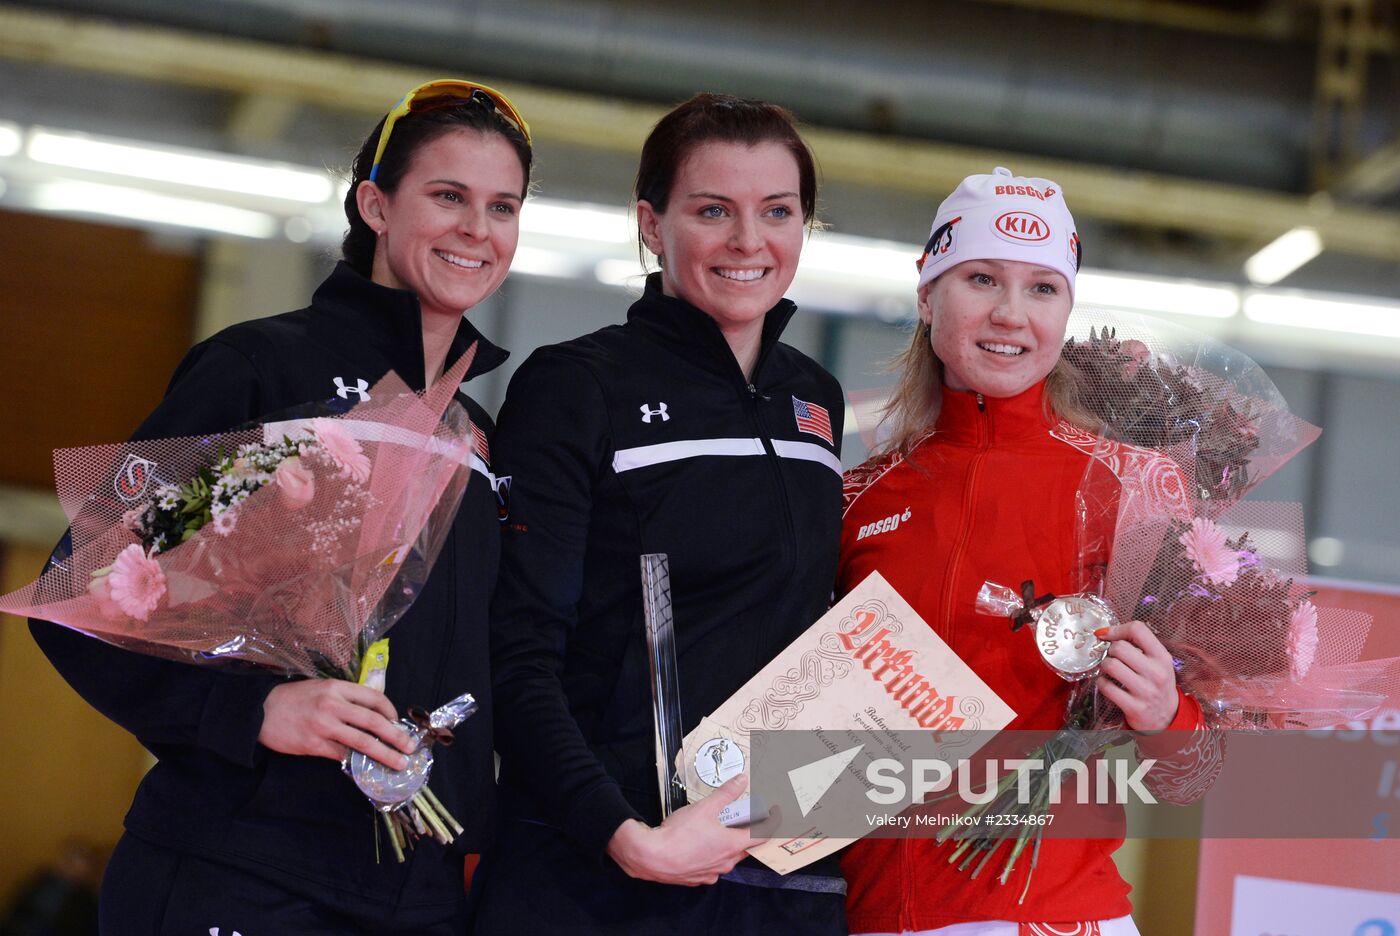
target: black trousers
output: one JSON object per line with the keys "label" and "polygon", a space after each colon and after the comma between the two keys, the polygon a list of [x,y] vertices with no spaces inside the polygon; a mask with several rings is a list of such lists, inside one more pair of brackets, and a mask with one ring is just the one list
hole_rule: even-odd
{"label": "black trousers", "polygon": [[273,877],[259,875],[237,867],[153,845],[128,833],[122,837],[113,853],[103,879],[100,898],[100,933],[104,936],[248,936],[328,936],[344,934],[423,934],[427,936],[455,936],[465,930],[464,901],[451,908],[407,911],[386,907],[372,918],[343,912],[326,900],[316,900],[289,889]]}
{"label": "black trousers", "polygon": [[609,860],[586,857],[554,827],[516,819],[500,825],[495,846],[485,854],[472,880],[473,930],[479,936],[515,936],[519,934],[597,934],[601,936],[700,936],[704,934],[771,936],[793,933],[833,936],[847,935],[844,888],[823,893],[743,884],[723,879],[712,886],[684,887],[634,880]]}

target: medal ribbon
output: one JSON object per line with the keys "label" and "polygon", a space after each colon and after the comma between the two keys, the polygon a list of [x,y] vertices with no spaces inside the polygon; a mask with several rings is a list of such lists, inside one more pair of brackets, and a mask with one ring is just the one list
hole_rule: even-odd
{"label": "medal ribbon", "polygon": [[422,733],[422,745],[427,746],[439,744],[445,747],[453,744],[454,738],[452,730],[444,727],[433,727],[429,713],[421,707],[413,706],[408,709],[407,714],[408,718],[415,723]]}
{"label": "medal ribbon", "polygon": [[1009,615],[1013,632],[1019,630],[1022,626],[1034,623],[1033,611],[1048,604],[1057,598],[1052,592],[1036,598],[1033,580],[1024,580],[1021,585],[1021,610]]}

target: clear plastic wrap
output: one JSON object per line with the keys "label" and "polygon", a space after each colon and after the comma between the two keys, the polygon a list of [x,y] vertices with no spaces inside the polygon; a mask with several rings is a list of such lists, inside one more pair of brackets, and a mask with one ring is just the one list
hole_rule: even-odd
{"label": "clear plastic wrap", "polygon": [[1110,645],[1095,634],[1102,628],[1114,626],[1119,621],[1110,606],[1097,596],[1088,594],[1035,596],[1032,581],[1026,581],[1019,592],[1007,586],[987,581],[980,587],[975,604],[976,611],[983,614],[1011,619],[1013,631],[1030,624],[1029,632],[1044,662],[1066,681],[1076,682],[1096,676]]}
{"label": "clear plastic wrap", "polygon": [[1094,426],[1101,438],[1172,458],[1180,469],[1197,515],[1212,515],[1234,504],[1319,436],[1320,430],[1294,415],[1267,374],[1247,355],[1190,329],[1157,318],[1079,305],[1071,317],[1061,359],[1069,368],[1080,425]]}
{"label": "clear plastic wrap", "polygon": [[[1070,321],[1057,380],[1058,439],[1090,456],[1076,498],[1076,586],[1081,594],[1063,598],[1036,595],[1031,581],[1017,590],[988,581],[978,594],[978,611],[1010,618],[1013,629],[1034,622],[1038,639],[1047,622],[1058,653],[1067,643],[1088,650],[1087,624],[1055,632],[1057,602],[1090,602],[1109,619],[1144,621],[1172,655],[1179,686],[1199,700],[1210,728],[1324,727],[1363,716],[1400,688],[1400,660],[1358,661],[1370,617],[1314,607],[1294,577],[1306,573],[1301,509],[1241,499],[1319,435],[1319,430],[1293,415],[1264,371],[1242,353],[1168,323],[1137,315],[1080,307]],[[1051,762],[1062,756],[1093,758],[1121,740],[1126,719],[1098,690],[1093,664],[1071,678],[1063,730],[1029,756]],[[979,870],[1008,838],[991,825],[975,823],[940,834],[964,869],[980,855]],[[1033,785],[1029,799],[1005,788],[991,802],[972,807],[963,816],[1042,814],[1049,809],[1044,787]],[[1030,867],[1020,899],[1024,901],[1035,869],[1043,826],[1023,823],[999,876],[1004,884],[1022,853],[1030,848]],[[1090,661],[1071,655],[1073,667]]]}
{"label": "clear plastic wrap", "polygon": [[[1298,505],[1244,500],[1244,496],[1318,436],[1318,430],[1294,416],[1262,369],[1244,354],[1182,329],[1140,317],[1079,310],[1073,323],[1088,337],[1068,341],[1062,357],[1073,365],[1080,418],[1098,420],[1097,431],[1070,438],[1092,456],[1079,492],[1081,567],[1103,562],[1100,592],[1121,620],[1144,620],[1172,654],[1181,687],[1200,701],[1211,725],[1222,728],[1325,727],[1363,716],[1400,687],[1400,659],[1361,661],[1359,657],[1371,619],[1360,612],[1315,607],[1298,579],[1307,572],[1302,512]],[[1117,714],[1100,698],[1094,722],[1111,723]]]}
{"label": "clear plastic wrap", "polygon": [[[286,420],[218,434],[62,450],[54,453],[58,496],[70,521],[71,545],[36,581],[0,599],[0,610],[49,620],[128,649],[193,663],[239,660],[290,674],[355,676],[359,653],[400,619],[424,585],[453,521],[471,469],[472,438],[468,416],[452,398],[474,352],[470,350],[445,378],[424,394],[415,394],[392,372],[377,382],[366,399],[340,418]],[[160,497],[209,486],[210,466],[229,465],[214,485],[242,483],[229,506],[179,543],[154,543],[147,523]],[[243,452],[263,452],[273,443],[296,451],[272,472],[237,466]]]}
{"label": "clear plastic wrap", "polygon": [[[356,679],[364,653],[403,617],[423,588],[451,528],[471,472],[474,437],[467,413],[453,398],[475,354],[474,345],[431,389],[415,394],[391,371],[344,416],[284,418],[217,434],[56,451],[56,489],[71,526],[67,544],[37,581],[0,599],[0,610],[52,621],[129,650],[189,663],[241,663],[294,675]],[[405,725],[421,742],[404,770],[393,771],[356,752],[344,767],[380,812],[397,858],[422,834],[448,844],[463,829],[427,788],[434,743],[450,742],[450,728],[476,710],[471,695],[464,695],[429,715],[412,711]]]}
{"label": "clear plastic wrap", "polygon": [[403,769],[393,770],[359,752],[352,752],[343,763],[343,769],[379,812],[397,860],[404,861],[404,850],[420,837],[431,836],[444,845],[451,844],[464,829],[441,803],[428,786],[433,760],[433,745],[453,743],[452,729],[476,713],[478,706],[472,695],[463,694],[430,713],[414,708],[401,723],[418,744],[415,751],[407,756],[409,764]]}
{"label": "clear plastic wrap", "polygon": [[416,710],[399,722],[418,744],[415,752],[408,756],[409,764],[401,770],[393,770],[357,751],[348,756],[343,766],[357,786],[382,811],[392,811],[409,803],[427,784],[433,761],[432,747],[438,743],[450,743],[452,729],[476,713],[478,706],[472,694],[463,694],[429,714]]}

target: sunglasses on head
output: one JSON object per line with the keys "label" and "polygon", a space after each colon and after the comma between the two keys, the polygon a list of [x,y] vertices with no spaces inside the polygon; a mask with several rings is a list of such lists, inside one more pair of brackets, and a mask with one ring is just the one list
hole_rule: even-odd
{"label": "sunglasses on head", "polygon": [[382,127],[368,179],[374,182],[393,129],[398,120],[410,113],[451,105],[467,100],[478,100],[492,108],[521,132],[527,145],[532,143],[529,126],[509,99],[499,91],[471,81],[456,79],[438,79],[420,85],[408,91],[387,116]]}

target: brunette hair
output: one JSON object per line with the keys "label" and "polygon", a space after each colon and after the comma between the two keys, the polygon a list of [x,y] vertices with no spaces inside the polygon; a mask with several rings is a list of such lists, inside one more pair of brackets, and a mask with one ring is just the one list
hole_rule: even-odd
{"label": "brunette hair", "polygon": [[[418,150],[449,131],[460,129],[473,130],[483,134],[497,133],[511,144],[521,164],[524,180],[520,197],[525,198],[529,188],[533,155],[532,148],[520,130],[497,112],[489,97],[481,93],[445,100],[418,111],[411,111],[396,122],[380,162],[375,182],[385,192],[394,193]],[[361,146],[353,161],[350,183],[344,202],[344,209],[349,227],[342,243],[342,255],[347,264],[367,278],[371,275],[377,237],[360,215],[356,195],[359,184],[368,179],[386,116],[379,121]]]}
{"label": "brunette hair", "polygon": [[[816,216],[817,172],[814,157],[799,133],[796,120],[792,113],[779,105],[721,94],[701,92],[677,106],[658,122],[643,145],[633,194],[638,201],[646,200],[659,214],[666,211],[676,175],[684,161],[697,147],[710,142],[737,143],[750,146],[773,141],[785,146],[796,160],[799,172],[799,200],[804,222],[811,227]],[[647,251],[639,236],[639,245],[644,259]]]}
{"label": "brunette hair", "polygon": [[[888,362],[888,370],[898,375],[895,389],[881,411],[881,422],[889,424],[892,430],[888,439],[877,447],[876,455],[897,451],[907,458],[915,446],[934,428],[941,410],[943,387],[943,363],[932,350],[930,325],[916,320],[910,345]],[[1089,432],[1099,431],[1102,422],[1094,418],[1080,400],[1080,389],[1084,383],[1076,367],[1060,356],[1046,379],[1044,399],[1047,420],[1063,420]],[[924,288],[931,291],[937,279]]]}

